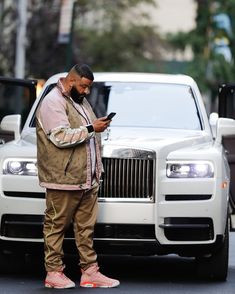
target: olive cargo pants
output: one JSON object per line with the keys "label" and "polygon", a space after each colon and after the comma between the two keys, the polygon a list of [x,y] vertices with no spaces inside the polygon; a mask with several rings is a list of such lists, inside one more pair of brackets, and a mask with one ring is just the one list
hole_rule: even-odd
{"label": "olive cargo pants", "polygon": [[88,191],[81,190],[71,191],[47,189],[46,196],[46,207],[44,225],[43,231],[44,239],[45,265],[46,271],[59,271],[64,268],[63,261],[63,245],[64,235],[69,226],[73,222],[74,233],[76,245],[80,256],[80,264],[81,268],[86,269],[90,265],[96,263],[97,255],[93,248],[93,240],[94,226],[96,222],[98,209],[97,196],[99,186],[97,186]]}

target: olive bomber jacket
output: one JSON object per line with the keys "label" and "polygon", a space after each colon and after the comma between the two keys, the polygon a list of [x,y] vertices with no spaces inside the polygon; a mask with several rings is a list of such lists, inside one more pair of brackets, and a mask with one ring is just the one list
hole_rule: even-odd
{"label": "olive bomber jacket", "polygon": [[[37,156],[38,174],[40,185],[45,188],[67,190],[81,190],[90,189],[92,185],[92,180],[91,151],[89,141],[91,137],[85,127],[85,140],[77,145],[73,143],[72,147],[64,148],[58,148],[50,139],[50,134],[45,131],[40,119],[40,106],[37,115],[37,121],[36,125],[37,131]],[[55,87],[48,95],[52,96],[52,95],[61,101],[60,112],[64,111],[69,123],[68,127],[72,129],[78,129],[82,126],[86,125],[83,114],[79,112],[70,98],[63,94],[60,87]],[[95,143],[96,163],[95,172],[96,182],[99,182],[102,170],[101,154],[100,153],[101,140],[99,134],[94,134]],[[96,117],[89,103],[84,98],[83,106],[89,114],[92,123],[96,118]],[[48,116],[54,116],[58,114],[58,109],[53,113],[48,113]]]}

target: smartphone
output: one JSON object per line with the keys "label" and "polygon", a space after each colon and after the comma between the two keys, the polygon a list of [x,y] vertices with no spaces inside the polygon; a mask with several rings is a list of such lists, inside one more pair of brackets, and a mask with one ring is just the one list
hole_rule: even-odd
{"label": "smartphone", "polygon": [[114,112],[113,112],[109,113],[109,114],[105,120],[110,120],[117,114]]}

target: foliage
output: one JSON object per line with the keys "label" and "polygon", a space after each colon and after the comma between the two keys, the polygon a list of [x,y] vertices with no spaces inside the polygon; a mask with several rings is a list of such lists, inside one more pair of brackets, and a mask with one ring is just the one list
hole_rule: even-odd
{"label": "foliage", "polygon": [[155,29],[149,21],[148,16],[141,9],[137,9],[139,4],[155,6],[155,1],[151,0],[125,0],[113,1],[103,0],[94,2],[93,0],[77,1],[74,12],[73,39],[72,46],[73,58],[73,63],[78,62],[86,62],[90,64],[95,71],[156,71],[156,60],[160,58],[159,43],[163,46],[163,42],[158,35]]}
{"label": "foliage", "polygon": [[[187,68],[187,73],[195,78],[199,84],[200,88],[204,91],[211,91],[212,95],[217,92],[218,86],[221,83],[234,81],[235,71],[234,62],[235,50],[234,46],[235,26],[234,20],[235,18],[235,11],[234,0],[219,0],[215,1],[211,0],[195,0],[197,3],[196,29],[186,33],[182,32],[175,34],[168,34],[168,40],[174,48],[183,50],[190,45],[194,54],[194,58]],[[224,28],[220,28],[215,20],[215,16],[223,13],[230,18],[232,31],[229,34]],[[218,49],[216,52],[216,42],[220,41],[224,38],[228,43],[228,47],[226,49],[232,53],[232,59],[230,60],[226,59],[226,55],[221,53]],[[216,97],[212,96],[212,100]]]}
{"label": "foliage", "polygon": [[[152,0],[117,0],[113,1],[103,0],[96,1],[92,0],[82,0],[76,1],[73,14],[72,37],[69,44],[61,44],[57,42],[60,14],[60,7],[61,1],[55,0],[48,1],[44,0],[28,0],[28,17],[26,51],[26,77],[46,78],[55,73],[66,70],[74,63],[85,62],[91,65],[94,70],[105,71],[156,71],[156,65],[160,57],[160,48],[165,46],[158,34],[155,27],[151,25],[148,15],[142,7],[154,7],[156,1]],[[14,76],[15,44],[15,39],[17,24],[17,12],[16,1],[12,0],[0,0],[0,1],[15,4],[8,7],[11,12],[11,15],[4,10],[1,15],[1,5],[0,10],[2,32],[8,36],[9,41],[2,35],[0,35],[0,74],[9,73]],[[9,22],[13,24],[13,29],[8,33],[7,24]]]}
{"label": "foliage", "polygon": [[65,60],[66,52],[66,46],[58,44],[57,40],[58,34],[58,30],[60,11],[60,1],[55,0],[51,1],[42,0],[40,1],[36,0],[32,0],[28,2],[30,4],[28,10],[30,16],[28,22],[27,29],[27,33],[26,62],[26,73],[37,78],[46,78],[50,75],[63,69],[63,61]]}
{"label": "foliage", "polygon": [[[0,65],[0,75],[11,75],[12,71],[14,68],[14,47],[16,35],[15,32],[17,23],[10,20],[15,19],[16,19],[16,3],[13,2],[11,6],[6,6],[1,3],[0,10]],[[1,10],[2,7],[2,12]]]}

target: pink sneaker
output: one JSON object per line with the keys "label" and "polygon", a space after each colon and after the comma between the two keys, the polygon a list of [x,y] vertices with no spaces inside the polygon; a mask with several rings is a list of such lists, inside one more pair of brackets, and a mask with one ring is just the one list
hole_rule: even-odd
{"label": "pink sneaker", "polygon": [[53,272],[48,272],[45,281],[45,287],[50,288],[62,289],[69,288],[73,288],[75,287],[75,283],[72,281],[67,277],[66,277],[62,271],[51,271]]}
{"label": "pink sneaker", "polygon": [[83,270],[82,269],[82,274],[80,284],[81,287],[85,287],[96,288],[96,287],[103,288],[109,288],[116,287],[121,283],[117,280],[113,279],[107,277],[99,272],[99,268],[97,265],[93,265],[88,268],[89,269]]}

